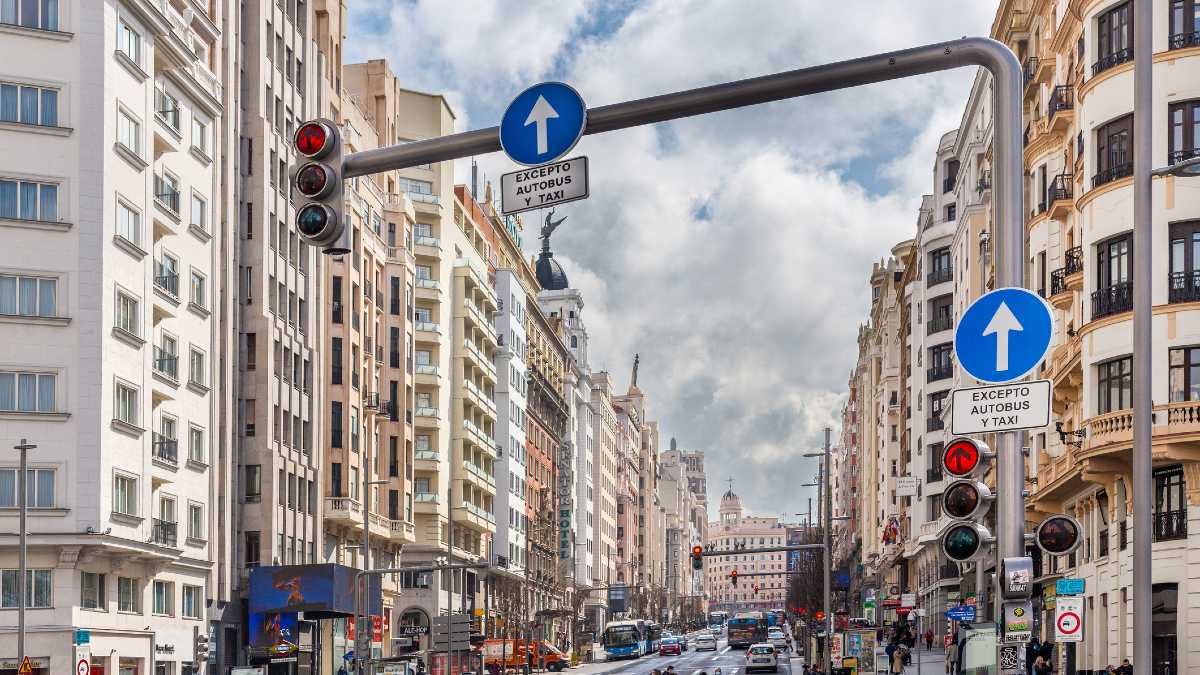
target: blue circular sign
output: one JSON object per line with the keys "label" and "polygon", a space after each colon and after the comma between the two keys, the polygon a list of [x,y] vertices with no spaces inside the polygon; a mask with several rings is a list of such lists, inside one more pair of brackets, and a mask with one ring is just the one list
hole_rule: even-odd
{"label": "blue circular sign", "polygon": [[573,148],[583,134],[586,125],[587,109],[582,97],[569,85],[558,82],[544,82],[530,87],[516,96],[503,113],[500,128],[500,142],[505,153],[515,162],[526,165],[536,165],[551,162],[563,156]]}
{"label": "blue circular sign", "polygon": [[987,383],[1005,383],[1022,378],[1034,369],[1045,357],[1051,341],[1053,329],[1053,315],[1050,305],[1036,293],[1023,288],[1013,287],[994,290],[980,297],[967,308],[957,325],[954,338],[954,348],[957,360],[964,370],[977,380]]}

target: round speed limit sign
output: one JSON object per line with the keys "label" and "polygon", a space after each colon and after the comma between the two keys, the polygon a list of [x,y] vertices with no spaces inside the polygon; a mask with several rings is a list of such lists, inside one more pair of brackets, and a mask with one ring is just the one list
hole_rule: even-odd
{"label": "round speed limit sign", "polygon": [[1080,629],[1081,623],[1079,615],[1074,612],[1067,611],[1061,614],[1057,620],[1057,626],[1059,634],[1063,636],[1070,636],[1074,634]]}
{"label": "round speed limit sign", "polygon": [[90,671],[90,664],[87,658],[82,658],[78,660],[76,668],[76,675],[89,675]]}

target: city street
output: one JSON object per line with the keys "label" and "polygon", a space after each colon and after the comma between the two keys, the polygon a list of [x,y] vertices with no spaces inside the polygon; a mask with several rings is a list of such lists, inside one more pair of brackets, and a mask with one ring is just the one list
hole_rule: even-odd
{"label": "city street", "polygon": [[[646,675],[653,669],[665,670],[671,665],[679,675],[697,675],[701,672],[713,675],[719,667],[722,675],[739,675],[744,672],[745,658],[745,649],[731,649],[723,638],[718,641],[718,650],[697,652],[693,647],[679,656],[645,656],[638,659],[586,664],[571,669],[571,673],[586,675],[612,674],[617,675]],[[790,675],[793,671],[799,672],[804,662],[801,658],[795,657],[793,652],[788,658],[781,659],[779,672]],[[689,638],[695,634],[689,634]]]}

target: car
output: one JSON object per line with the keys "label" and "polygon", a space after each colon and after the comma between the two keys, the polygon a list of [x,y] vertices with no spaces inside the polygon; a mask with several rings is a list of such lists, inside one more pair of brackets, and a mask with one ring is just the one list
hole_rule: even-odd
{"label": "car", "polygon": [[757,643],[752,645],[747,649],[745,659],[746,659],[745,670],[746,673],[756,670],[768,670],[773,673],[778,673],[778,655],[775,647],[768,643]]}
{"label": "car", "polygon": [[778,650],[785,651],[790,650],[791,645],[787,636],[784,632],[777,630],[772,630],[768,632],[767,641]]}
{"label": "car", "polygon": [[712,635],[701,633],[694,638],[696,651],[711,650],[716,651],[718,647],[717,639]]}
{"label": "car", "polygon": [[687,651],[689,648],[688,637],[682,634],[676,637],[680,642],[682,651]]}
{"label": "car", "polygon": [[679,640],[675,636],[661,639],[659,650],[659,655],[665,655],[670,654],[677,655],[681,655],[682,651],[682,647]]}

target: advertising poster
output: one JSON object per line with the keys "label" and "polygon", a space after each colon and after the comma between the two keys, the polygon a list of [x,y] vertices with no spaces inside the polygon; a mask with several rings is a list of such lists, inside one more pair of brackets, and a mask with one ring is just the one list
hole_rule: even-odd
{"label": "advertising poster", "polygon": [[[253,613],[286,612],[307,612],[311,618],[330,618],[353,615],[354,611],[354,586],[357,569],[333,564],[314,564],[310,565],[260,566],[252,569],[250,574],[249,611]],[[370,577],[371,614],[382,615],[382,596],[381,579],[378,575]]]}
{"label": "advertising poster", "polygon": [[293,612],[270,612],[268,613],[250,613],[249,618],[249,635],[251,652],[258,654],[269,654],[275,656],[283,656],[293,653],[298,649],[297,614]]}

